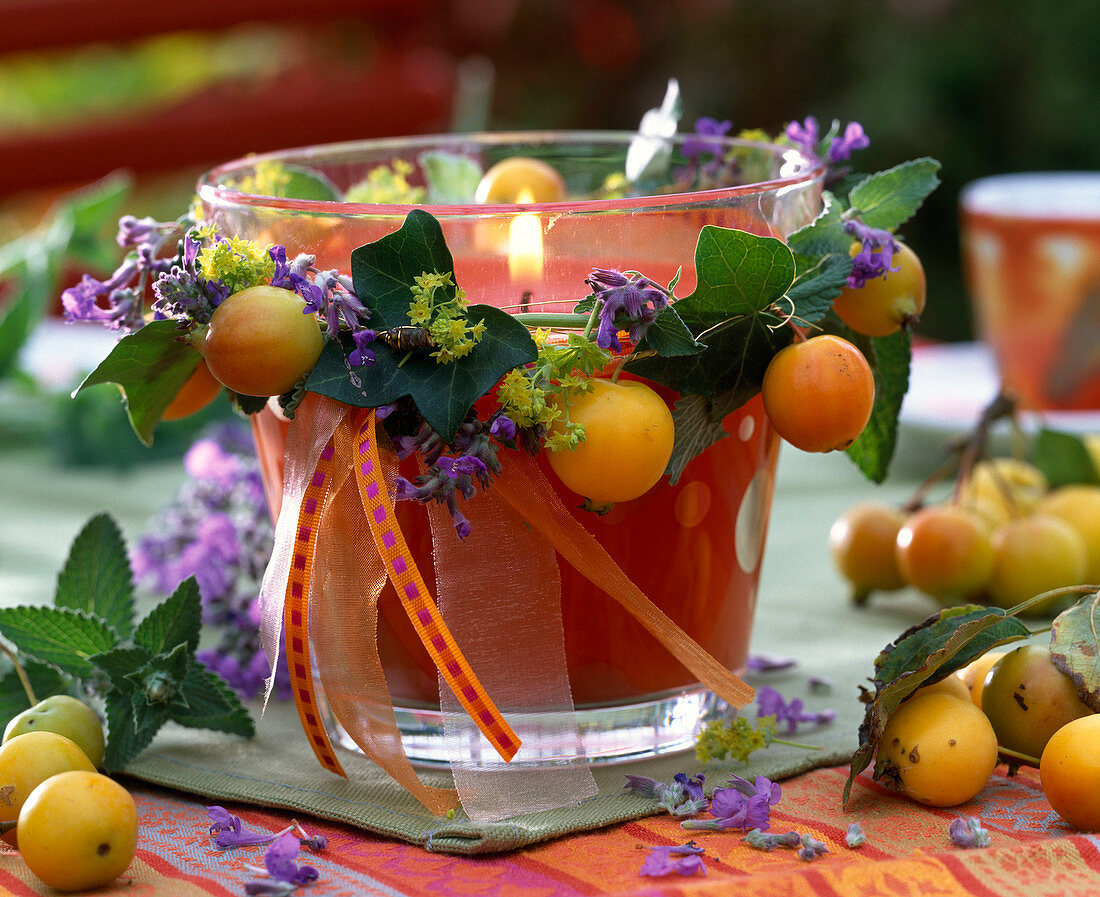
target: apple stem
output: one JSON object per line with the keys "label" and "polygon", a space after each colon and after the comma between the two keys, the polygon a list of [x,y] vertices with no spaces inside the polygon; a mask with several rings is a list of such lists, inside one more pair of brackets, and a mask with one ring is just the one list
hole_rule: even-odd
{"label": "apple stem", "polygon": [[7,820],[0,823],[0,836],[14,830],[17,826],[17,819],[15,820]]}
{"label": "apple stem", "polygon": [[4,642],[0,641],[0,651],[7,655],[10,660],[32,707],[39,702],[24,669],[17,656]]}

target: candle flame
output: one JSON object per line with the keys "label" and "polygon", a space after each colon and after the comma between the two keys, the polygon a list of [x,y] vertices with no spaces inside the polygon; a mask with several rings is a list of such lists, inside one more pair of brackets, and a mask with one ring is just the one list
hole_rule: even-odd
{"label": "candle flame", "polygon": [[[519,214],[511,221],[509,231],[509,270],[512,281],[532,286],[534,281],[540,281],[542,277],[544,260],[541,228],[538,216],[531,214]],[[517,203],[529,203],[534,201],[532,190],[524,188],[517,197]]]}

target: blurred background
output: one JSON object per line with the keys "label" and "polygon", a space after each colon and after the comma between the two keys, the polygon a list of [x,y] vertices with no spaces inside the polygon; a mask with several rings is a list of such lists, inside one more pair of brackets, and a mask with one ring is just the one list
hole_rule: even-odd
{"label": "blurred background", "polygon": [[[129,0],[5,0],[0,9],[0,245],[43,225],[61,195],[122,169],[132,178],[123,210],[173,219],[187,206],[196,175],[208,166],[251,152],[329,141],[453,130],[533,128],[634,129],[644,111],[660,102],[668,77],[679,78],[685,100],[684,130],[703,114],[733,120],[734,129],[759,127],[775,133],[793,118],[860,120],[873,141],[858,161],[869,172],[924,154],[941,159],[943,185],[904,233],[928,269],[929,305],[917,333],[934,339],[965,340],[973,333],[960,267],[956,203],[960,186],[978,176],[1009,170],[1100,169],[1100,67],[1094,63],[1100,23],[1093,0],[1068,0],[1053,15],[1045,4],[951,0],[726,0],[351,0],[329,0],[312,6],[286,0],[191,0],[185,5]],[[58,276],[71,282],[92,258],[79,254]],[[11,257],[0,251],[0,281]]]}

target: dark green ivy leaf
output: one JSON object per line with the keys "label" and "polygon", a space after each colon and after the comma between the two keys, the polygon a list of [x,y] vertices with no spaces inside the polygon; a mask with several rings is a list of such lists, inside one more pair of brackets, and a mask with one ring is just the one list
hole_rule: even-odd
{"label": "dark green ivy leaf", "polygon": [[197,367],[201,357],[197,351],[181,339],[182,335],[174,320],[152,321],[140,329],[121,338],[110,353],[77,389],[77,393],[90,386],[105,383],[115,383],[122,390],[131,427],[144,444],[151,445],[154,431],[163,413],[184,383]]}
{"label": "dark green ivy leaf", "polygon": [[642,339],[635,351],[655,351],[659,356],[666,357],[698,354],[706,347],[702,343],[696,341],[690,330],[680,317],[674,307],[670,305],[660,311],[653,322],[648,326]]}
{"label": "dark green ivy leaf", "polygon": [[133,627],[134,606],[132,573],[123,536],[116,522],[108,514],[99,514],[90,519],[75,538],[64,566],[59,574],[54,602],[55,606],[80,610],[97,617],[122,636],[128,635]]}
{"label": "dark green ivy leaf", "polygon": [[676,400],[672,412],[674,424],[674,443],[671,458],[665,471],[671,483],[675,484],[690,461],[710,446],[729,435],[722,426],[723,419],[739,406],[734,393],[712,399],[696,394],[685,395]]}

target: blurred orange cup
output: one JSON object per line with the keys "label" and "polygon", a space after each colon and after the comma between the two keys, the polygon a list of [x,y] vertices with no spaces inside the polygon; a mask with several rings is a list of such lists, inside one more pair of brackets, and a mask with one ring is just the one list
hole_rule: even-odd
{"label": "blurred orange cup", "polygon": [[1004,386],[1026,407],[1035,409],[1100,410],[1100,172],[1035,172],[993,176],[972,182],[963,189],[960,199],[963,262],[980,336],[991,346]]}

